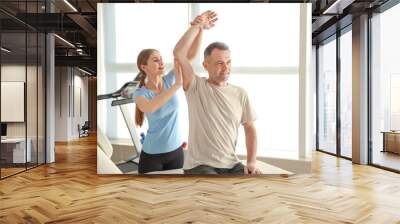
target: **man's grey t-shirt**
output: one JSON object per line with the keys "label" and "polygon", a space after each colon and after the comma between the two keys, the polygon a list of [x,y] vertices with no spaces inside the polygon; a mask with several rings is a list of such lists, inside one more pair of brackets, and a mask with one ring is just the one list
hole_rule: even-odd
{"label": "man's grey t-shirt", "polygon": [[250,104],[246,91],[239,87],[229,84],[225,86],[216,86],[211,84],[204,78],[194,75],[188,89],[185,93],[188,105],[189,121],[189,127],[188,150],[185,152],[184,169],[191,169],[199,165],[206,165],[218,168],[232,168],[239,160],[235,152],[238,134],[239,126],[249,121],[253,121],[257,118]]}

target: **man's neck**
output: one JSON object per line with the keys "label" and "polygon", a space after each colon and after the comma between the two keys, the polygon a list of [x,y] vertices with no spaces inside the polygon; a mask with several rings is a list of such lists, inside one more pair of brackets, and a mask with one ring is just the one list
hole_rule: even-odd
{"label": "man's neck", "polygon": [[208,77],[207,82],[215,86],[221,87],[226,86],[227,86],[228,83],[226,82],[218,82],[214,81],[209,78]]}

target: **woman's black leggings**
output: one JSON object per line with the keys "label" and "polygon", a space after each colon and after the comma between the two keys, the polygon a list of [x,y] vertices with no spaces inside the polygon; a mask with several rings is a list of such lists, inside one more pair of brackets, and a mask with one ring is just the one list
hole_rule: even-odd
{"label": "woman's black leggings", "polygon": [[139,174],[143,174],[149,172],[167,170],[175,169],[179,169],[183,167],[183,159],[184,161],[183,151],[181,147],[180,147],[175,150],[170,152],[157,154],[149,154],[142,151],[140,155],[139,166]]}

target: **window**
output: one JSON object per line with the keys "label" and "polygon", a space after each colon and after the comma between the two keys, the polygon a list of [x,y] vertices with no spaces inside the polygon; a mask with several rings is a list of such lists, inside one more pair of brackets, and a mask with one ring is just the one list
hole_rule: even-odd
{"label": "window", "polygon": [[189,4],[159,4],[147,3],[145,4],[115,4],[115,33],[116,63],[136,63],[137,56],[142,49],[149,48],[153,48],[159,50],[165,63],[173,63],[173,49],[177,41],[187,29],[189,22],[188,14]]}
{"label": "window", "polygon": [[390,130],[400,130],[400,74],[391,74],[390,81]]}
{"label": "window", "polygon": [[[46,40],[45,34],[32,28],[22,25],[20,27],[13,17],[4,12],[0,12],[0,17],[14,25],[12,29],[8,26],[3,26],[0,30],[0,43],[1,47],[0,54],[0,82],[1,102],[0,106],[1,118],[1,126],[7,125],[4,135],[8,139],[9,143],[2,142],[0,145],[0,180],[12,175],[38,166],[45,163],[46,153],[45,142],[46,138],[45,131],[46,109],[45,98],[45,83],[46,79],[45,72],[45,62],[46,54],[45,50]],[[20,10],[18,14],[23,17],[28,13],[37,13],[40,11],[38,6],[43,5],[43,1],[37,1],[33,2],[18,2],[18,6]],[[10,98],[18,100],[13,102],[7,102],[3,99],[11,96],[9,95],[16,95]],[[0,5],[5,6],[12,6],[8,2],[2,1]],[[13,111],[9,108],[10,105],[15,106]]]}
{"label": "window", "polygon": [[[205,49],[207,45],[215,41],[222,41],[229,45],[231,51],[232,65],[232,75],[229,82],[244,88],[247,92],[258,117],[255,123],[257,128],[258,142],[258,155],[262,156],[288,158],[298,158],[299,103],[298,96],[299,91],[298,84],[299,44],[300,27],[299,20],[300,11],[299,4],[200,4],[200,12],[210,9],[219,13],[218,25],[204,36],[202,49]],[[239,154],[246,154],[245,138],[242,126],[239,131],[237,150]],[[282,11],[285,11],[285,20],[281,20]],[[204,72],[201,76],[208,76]]]}
{"label": "window", "polygon": [[[232,66],[239,67],[247,66],[264,67],[297,67],[299,60],[299,20],[300,10],[299,4],[213,4],[200,4],[200,12],[210,9],[216,11],[219,16],[218,22],[212,30],[204,36],[202,49],[212,42],[216,41],[220,41],[224,42],[230,46],[232,59]],[[283,13],[285,18],[282,18]]]}
{"label": "window", "polygon": [[319,47],[319,55],[318,59],[319,69],[318,73],[319,75],[318,79],[319,103],[318,107],[319,115],[319,137],[318,141],[319,145],[319,149],[325,151],[332,153],[336,153],[336,41],[335,39]]}
{"label": "window", "polygon": [[[137,56],[142,49],[149,48],[153,48],[160,51],[168,71],[172,68],[173,57],[172,52],[177,41],[188,27],[189,21],[188,14],[189,4],[157,4],[148,3],[144,4],[103,4],[104,38],[104,50],[106,65],[104,69],[106,76],[103,84],[100,84],[100,90],[106,93],[112,92],[121,87],[125,82],[133,80],[138,72],[136,64]],[[111,116],[103,116],[99,112],[99,119],[108,124],[107,129],[107,133],[111,139],[129,138],[129,133],[124,121],[121,113],[117,107],[111,108],[104,102],[99,102],[99,106],[100,110],[110,109],[107,113]],[[134,117],[135,106],[130,104],[129,110]],[[181,113],[184,120],[186,107],[182,107]],[[181,100],[185,100],[183,93],[179,93]],[[145,131],[147,123],[139,131]],[[181,101],[183,106],[186,102]]]}
{"label": "window", "polygon": [[[251,74],[232,74],[230,81],[232,84],[240,86],[247,91],[253,107],[257,115],[256,125],[258,138],[258,151],[257,155],[261,156],[291,158],[295,159],[298,158],[298,136],[299,124],[298,120],[299,108],[298,91],[299,93],[298,75],[268,74],[269,75]],[[237,149],[239,154],[246,154],[245,139],[243,128],[240,128],[238,140],[238,145]]]}
{"label": "window", "polygon": [[[376,14],[371,18],[372,42],[372,69],[371,80],[372,112],[371,110],[372,122],[371,129],[372,135],[372,163],[378,165],[397,170],[400,170],[400,155],[386,151],[383,144],[384,140],[383,132],[389,132],[393,130],[400,130],[400,110],[399,106],[400,98],[400,65],[398,60],[400,57],[400,42],[399,44],[400,34],[398,31],[398,23],[400,20],[400,5],[396,5],[380,14]],[[395,144],[395,148],[398,148],[395,136],[392,140],[385,143]]]}
{"label": "window", "polygon": [[340,38],[340,109],[341,131],[341,155],[350,158],[352,157],[352,35],[351,30],[342,35]]}

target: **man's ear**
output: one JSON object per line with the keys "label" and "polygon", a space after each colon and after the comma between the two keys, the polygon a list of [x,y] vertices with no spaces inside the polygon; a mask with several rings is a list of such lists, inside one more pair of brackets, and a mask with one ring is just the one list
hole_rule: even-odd
{"label": "man's ear", "polygon": [[207,70],[207,64],[204,60],[203,63],[202,63],[204,68]]}

